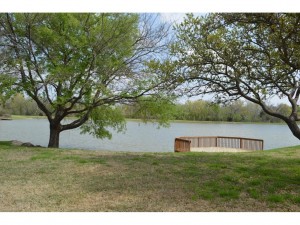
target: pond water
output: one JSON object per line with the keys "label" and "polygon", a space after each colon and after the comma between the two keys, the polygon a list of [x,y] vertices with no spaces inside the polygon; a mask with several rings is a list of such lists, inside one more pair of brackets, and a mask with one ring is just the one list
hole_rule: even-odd
{"label": "pond water", "polygon": [[[137,121],[127,121],[127,130],[123,133],[117,133],[112,131],[113,136],[111,140],[105,139],[97,139],[90,135],[80,135],[80,129],[78,129],[61,132],[60,143],[60,148],[71,148],[91,150],[131,151],[132,152],[173,152],[175,137],[184,136],[231,136],[264,139],[264,150],[295,145],[299,145],[300,143],[298,139],[294,137],[286,125],[282,124],[251,124],[229,123],[190,123],[174,122],[170,124],[170,127],[157,129],[157,125],[150,123],[145,124]],[[19,140],[25,142],[30,142],[37,145],[47,146],[49,135],[49,125],[47,120],[41,119],[29,119],[25,120],[0,121],[0,140]]]}

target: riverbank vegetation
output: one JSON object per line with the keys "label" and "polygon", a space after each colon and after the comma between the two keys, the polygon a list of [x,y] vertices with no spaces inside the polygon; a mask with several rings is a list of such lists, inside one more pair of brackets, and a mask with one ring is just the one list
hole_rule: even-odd
{"label": "riverbank vegetation", "polygon": [[242,153],[139,153],[71,150],[63,150],[11,146],[9,142],[0,142],[0,194],[0,211],[7,211],[293,211],[298,212],[300,208],[300,166],[300,146],[260,152]]}
{"label": "riverbank vegetation", "polygon": [[[168,119],[191,121],[215,121],[238,122],[261,122],[274,123],[283,122],[279,119],[268,115],[257,105],[250,102],[236,101],[225,105],[213,103],[209,101],[199,100],[189,101],[183,103],[178,103],[172,106],[173,108],[165,111],[172,112],[171,115],[167,115]],[[2,114],[13,115],[13,119],[24,118],[23,116],[28,116],[36,118],[46,118],[32,99],[27,98],[20,94],[16,94],[10,99],[6,103],[4,108],[0,106],[0,117]],[[117,106],[124,116],[129,119],[141,119],[147,117],[147,115],[142,115],[139,104],[132,104],[128,105],[121,105]],[[290,108],[285,104],[280,104],[276,105],[270,105],[269,107],[276,111],[286,115],[290,112]],[[147,119],[151,119],[151,115],[146,118]]]}
{"label": "riverbank vegetation", "polygon": [[[279,118],[273,117],[267,114],[256,104],[249,102],[242,101],[240,100],[226,104],[219,104],[208,101],[200,100],[194,101],[188,101],[184,103],[176,103],[173,107],[172,119],[176,120],[197,121],[214,121],[237,122],[263,122],[274,123],[283,122]],[[126,105],[120,106],[123,113],[126,118],[131,118],[138,119],[143,118],[139,111],[139,106],[132,104],[134,105]],[[290,108],[285,104],[279,104],[277,105],[269,105],[268,107],[273,109],[275,111],[287,115],[291,112]]]}

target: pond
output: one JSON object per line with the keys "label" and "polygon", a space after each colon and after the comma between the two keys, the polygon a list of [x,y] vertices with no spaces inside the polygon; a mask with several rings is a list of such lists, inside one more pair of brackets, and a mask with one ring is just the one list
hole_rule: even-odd
{"label": "pond", "polygon": [[[127,130],[123,133],[117,133],[112,131],[113,136],[111,140],[105,139],[97,139],[90,135],[80,135],[80,129],[65,131],[61,133],[60,144],[60,148],[71,148],[91,150],[125,151],[138,152],[174,152],[174,141],[175,137],[184,136],[231,136],[264,139],[264,150],[300,144],[299,140],[294,137],[286,125],[282,124],[253,124],[231,123],[203,123],[205,122],[194,123],[172,122],[168,128],[161,128],[157,129],[157,125],[152,123],[145,124],[137,121],[127,121]],[[30,142],[37,145],[47,146],[49,135],[49,125],[47,120],[43,119],[28,119],[24,120],[0,121],[0,140],[17,140],[25,142]]]}

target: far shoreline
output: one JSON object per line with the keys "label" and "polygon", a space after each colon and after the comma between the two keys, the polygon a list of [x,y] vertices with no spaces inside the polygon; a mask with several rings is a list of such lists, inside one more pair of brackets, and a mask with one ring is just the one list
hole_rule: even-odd
{"label": "far shoreline", "polygon": [[[206,121],[188,120],[170,120],[169,123],[183,123],[202,124],[260,124],[264,125],[264,124],[268,125],[272,124],[277,125],[281,125],[286,124],[283,122],[277,122],[273,123],[269,122],[249,122],[243,121],[245,122],[226,121]],[[35,119],[47,119],[47,117],[45,116],[36,116],[18,115],[11,115],[11,119],[9,120],[16,120]],[[129,118],[125,118],[126,121],[130,121],[144,123],[155,123],[155,120],[150,120],[146,121],[146,122],[141,119]],[[67,117],[67,119],[73,119],[76,117]]]}

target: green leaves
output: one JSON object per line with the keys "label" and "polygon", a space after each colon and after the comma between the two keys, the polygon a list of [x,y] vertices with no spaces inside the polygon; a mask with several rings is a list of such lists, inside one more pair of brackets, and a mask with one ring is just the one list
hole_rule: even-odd
{"label": "green leaves", "polygon": [[[287,97],[292,89],[297,85],[298,75],[300,68],[299,60],[293,58],[300,54],[300,47],[295,46],[297,39],[299,43],[299,16],[292,14],[210,14],[204,18],[195,18],[191,15],[188,15],[184,22],[176,27],[178,40],[174,46],[173,44],[172,52],[175,57],[174,64],[178,65],[178,70],[184,71],[186,78],[200,78],[197,80],[201,85],[206,86],[206,92],[224,93],[228,98],[234,100],[236,95],[244,95],[252,98],[267,99],[273,96],[273,93],[280,93]],[[195,84],[192,84],[190,90],[192,90]]]}
{"label": "green leaves", "polygon": [[133,116],[137,118],[139,118],[143,120],[143,122],[153,121],[157,121],[160,127],[161,126],[167,126],[169,125],[168,121],[174,118],[174,114],[176,113],[176,107],[171,97],[163,96],[164,97],[158,96],[149,96],[147,97],[143,97],[139,98],[134,107],[135,112]]}
{"label": "green leaves", "polygon": [[14,88],[13,87],[14,84],[16,80],[17,79],[13,77],[8,75],[0,74],[0,104],[4,105],[7,100],[14,94],[15,94],[17,90]]}
{"label": "green leaves", "polygon": [[[90,120],[83,128],[83,132],[89,132],[98,137],[110,137],[110,133],[106,128],[111,127],[120,131],[124,129],[123,116],[115,109],[115,105],[133,102],[138,98],[146,94],[155,94],[162,80],[157,74],[153,74],[146,70],[148,62],[159,57],[167,48],[166,38],[168,34],[166,26],[159,24],[157,20],[149,14],[105,13],[65,13],[53,14],[49,13],[31,14],[26,13],[20,14],[9,13],[0,15],[0,37],[5,50],[10,53],[9,58],[5,63],[9,73],[16,74],[20,89],[34,100],[53,126],[62,129],[71,129],[79,127],[87,121],[90,116]],[[79,117],[79,119],[63,126],[59,123],[66,117],[71,115]],[[0,47],[0,56],[3,51]]]}
{"label": "green leaves", "polygon": [[117,132],[121,132],[125,130],[126,126],[125,120],[120,109],[108,106],[103,106],[96,108],[92,111],[90,116],[90,120],[82,126],[81,127],[81,133],[88,133],[98,138],[108,138],[110,139],[112,137],[110,132],[108,129],[109,127],[117,131]]}
{"label": "green leaves", "polygon": [[[297,102],[300,96],[299,91],[293,99],[294,90],[299,88],[300,75],[299,77],[300,67],[299,59],[300,51],[300,15],[285,13],[255,13],[251,14],[239,13],[212,13],[203,18],[194,18],[193,15],[188,15],[184,22],[176,26],[177,36],[177,41],[172,47],[173,64],[177,66],[175,73],[180,78],[184,78],[184,82],[178,79],[178,92],[192,96],[199,96],[207,94],[214,94],[215,99],[220,99],[224,102],[229,101],[236,101],[240,97],[259,105],[267,114],[285,121],[289,126],[296,137],[300,139],[300,131],[298,126],[292,118],[299,120]],[[268,106],[268,101],[275,96],[286,99],[290,103],[291,111],[290,117],[284,113],[277,111]]]}

